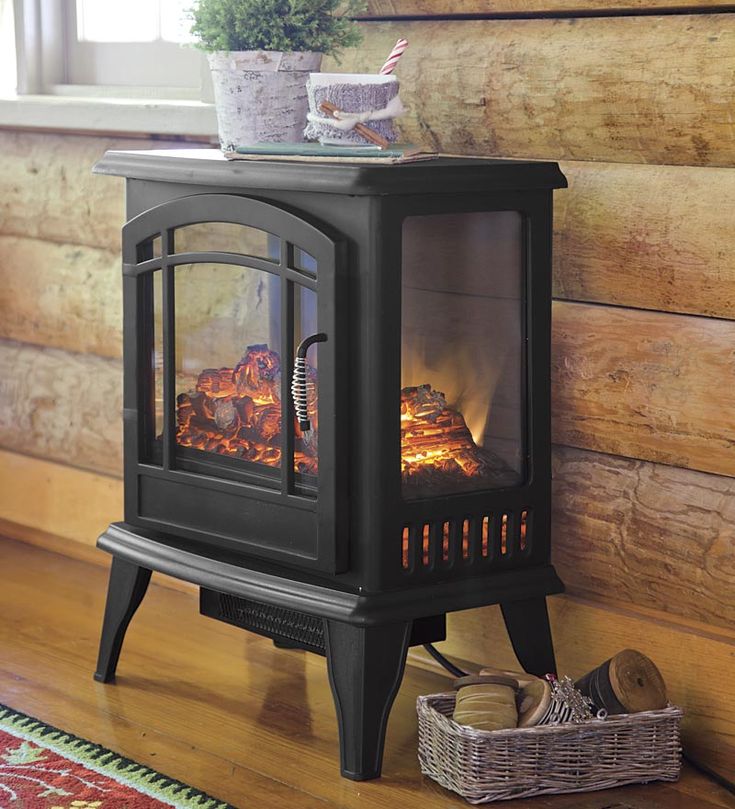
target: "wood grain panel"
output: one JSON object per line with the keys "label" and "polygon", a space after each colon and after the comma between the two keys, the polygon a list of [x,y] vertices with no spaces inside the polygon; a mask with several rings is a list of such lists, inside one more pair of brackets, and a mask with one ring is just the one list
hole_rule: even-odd
{"label": "wood grain panel", "polygon": [[703,10],[731,5],[725,0],[524,0],[520,2],[516,0],[368,0],[367,11],[361,18],[404,16],[416,15],[423,16],[446,16],[476,14],[518,14],[580,12],[632,11],[691,9]]}
{"label": "wood grain panel", "polygon": [[107,149],[140,149],[163,148],[183,145],[159,140],[123,139],[0,130],[0,152],[4,156],[0,166],[0,234],[26,236],[52,241],[86,245],[119,251],[121,226],[124,221],[124,199],[123,180],[91,174],[92,167]]}
{"label": "wood grain panel", "polygon": [[121,474],[122,392],[122,366],[120,361],[14,343],[0,342],[0,447],[75,466],[116,475]]}
{"label": "wood grain panel", "polygon": [[4,313],[0,323],[0,337],[24,342],[110,357],[121,356],[122,327],[121,262],[119,252],[80,245],[61,244],[35,239],[0,236],[0,309]]}
{"label": "wood grain panel", "polygon": [[[577,678],[624,648],[635,648],[649,656],[662,671],[671,701],[684,708],[683,738],[685,747],[724,773],[735,772],[735,706],[729,696],[728,689],[735,663],[735,633],[711,634],[648,614],[597,605],[566,596],[550,597],[549,606],[559,671]],[[486,665],[490,664],[517,668],[518,664],[510,646],[498,606],[454,613],[448,615],[448,640],[439,646],[443,653]]]}
{"label": "wood grain panel", "polygon": [[[293,788],[277,779],[263,776],[246,765],[234,764],[226,757],[210,754],[198,744],[172,737],[141,721],[131,721],[122,709],[109,709],[95,701],[93,689],[85,685],[67,693],[59,683],[54,684],[46,677],[38,676],[16,656],[11,667],[6,663],[0,667],[0,686],[5,694],[12,694],[14,705],[26,705],[26,713],[46,718],[53,715],[56,726],[66,728],[77,727],[78,733],[149,767],[167,773],[178,773],[178,779],[188,784],[209,785],[205,791],[231,803],[245,795],[261,809],[280,809],[286,805],[300,809],[335,809],[335,804]],[[710,809],[718,804],[704,803],[702,809]],[[70,670],[64,665],[65,674]]]}
{"label": "wood grain panel", "polygon": [[366,39],[360,47],[344,54],[341,64],[326,60],[324,70],[376,72],[400,34],[412,42],[396,73],[402,81],[402,94],[411,111],[401,124],[404,139],[433,146],[442,151],[470,154],[643,163],[726,166],[735,164],[735,120],[732,116],[735,88],[731,79],[735,66],[735,14],[556,20],[378,22],[365,27]]}
{"label": "wood grain panel", "polygon": [[67,547],[83,544],[93,546],[97,538],[110,522],[121,520],[123,515],[123,489],[121,480],[37,458],[0,450],[0,518],[53,535],[61,541],[53,549],[63,553]]}
{"label": "wood grain panel", "polygon": [[568,448],[556,447],[554,457],[552,558],[569,591],[597,600],[625,602],[731,629],[735,628],[735,605],[732,583],[735,579],[735,479]]}
{"label": "wood grain panel", "polygon": [[735,257],[731,248],[735,241],[735,173],[729,169],[567,162],[561,165],[569,181],[569,189],[555,193],[554,294],[561,298],[606,303],[735,319]]}
{"label": "wood grain panel", "polygon": [[735,405],[733,381],[735,377],[735,323],[730,321],[556,301],[553,310],[552,378],[553,382],[552,422],[555,443],[735,477]]}

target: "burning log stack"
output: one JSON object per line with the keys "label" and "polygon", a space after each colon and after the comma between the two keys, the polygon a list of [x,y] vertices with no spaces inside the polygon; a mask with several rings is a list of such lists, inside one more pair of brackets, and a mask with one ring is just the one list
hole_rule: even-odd
{"label": "burning log stack", "polygon": [[[265,344],[248,346],[240,362],[233,368],[205,369],[199,374],[195,389],[177,396],[177,441],[179,445],[275,467],[281,464],[281,374],[280,357]],[[401,392],[401,449],[403,481],[418,493],[476,487],[478,478],[497,481],[513,473],[500,459],[475,443],[461,413],[448,405],[444,394],[426,384],[415,387],[406,387]],[[318,433],[317,371],[308,365],[307,372],[314,385],[310,387],[309,413],[313,415],[313,428],[307,439],[295,423],[294,470],[300,473],[316,475],[318,470],[318,454],[316,437]]]}
{"label": "burning log stack", "polygon": [[476,488],[479,480],[493,480],[494,484],[517,482],[507,479],[517,477],[503,461],[492,453],[476,444],[461,413],[448,405],[444,393],[434,390],[428,383],[419,386],[403,388],[401,392],[401,451],[403,484],[415,490],[417,494]]}
{"label": "burning log stack", "polygon": [[[205,369],[199,375],[194,391],[179,394],[177,398],[177,441],[179,445],[230,456],[279,468],[281,460],[281,408],[280,395],[281,377],[280,356],[264,344],[247,346],[245,354],[235,368]],[[313,410],[314,414],[312,435],[308,443],[296,425],[296,445],[294,453],[294,467],[297,472],[316,475],[318,466],[316,436],[318,428],[316,412],[316,393],[314,393]],[[308,372],[316,384],[316,371],[309,367]]]}

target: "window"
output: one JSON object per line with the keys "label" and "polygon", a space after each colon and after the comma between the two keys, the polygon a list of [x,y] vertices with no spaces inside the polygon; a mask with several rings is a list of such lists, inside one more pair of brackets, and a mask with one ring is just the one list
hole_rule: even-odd
{"label": "window", "polygon": [[192,0],[127,0],[123,3],[111,3],[106,0],[14,0],[19,93],[85,96],[107,96],[132,98],[209,99],[207,63],[202,53],[187,44],[192,41],[186,12]]}
{"label": "window", "polygon": [[218,132],[211,83],[205,55],[187,43],[189,23],[183,13],[194,0],[126,0],[120,4],[103,0],[0,0],[0,126],[31,128],[46,128],[124,133],[150,133],[211,139]]}
{"label": "window", "polygon": [[16,83],[16,68],[14,34],[13,5],[9,0],[0,0],[0,96],[9,96],[15,93]]}

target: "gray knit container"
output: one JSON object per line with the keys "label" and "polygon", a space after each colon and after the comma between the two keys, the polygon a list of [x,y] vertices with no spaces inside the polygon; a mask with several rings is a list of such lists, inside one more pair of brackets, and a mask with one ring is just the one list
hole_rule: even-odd
{"label": "gray knit container", "polygon": [[[331,102],[342,112],[357,113],[383,109],[399,92],[399,81],[393,76],[382,77],[366,74],[335,74],[317,73],[310,75],[306,85],[310,112],[322,118],[328,117],[319,110],[319,105],[325,101]],[[308,122],[304,134],[305,140],[318,140],[322,142],[338,142],[368,145],[365,139],[353,130],[343,131],[327,124]],[[397,141],[397,136],[392,119],[378,121],[368,121],[367,125],[391,142]]]}

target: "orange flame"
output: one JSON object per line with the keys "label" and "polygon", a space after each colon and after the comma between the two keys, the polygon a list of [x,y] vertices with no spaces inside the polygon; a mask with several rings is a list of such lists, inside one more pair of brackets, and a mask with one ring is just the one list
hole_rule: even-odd
{"label": "orange flame", "polygon": [[446,479],[464,479],[486,474],[488,459],[475,442],[460,412],[448,406],[444,394],[426,384],[421,386],[404,388],[401,393],[401,450],[403,479],[422,478],[427,482],[440,476]]}
{"label": "orange flame", "polygon": [[[206,369],[199,374],[195,390],[177,396],[177,441],[180,445],[239,458],[273,467],[281,467],[281,447],[280,360],[277,353],[269,350],[267,345],[248,346],[242,359],[234,368]],[[308,442],[295,423],[296,443],[294,454],[294,470],[302,473],[317,474],[317,444],[315,439],[318,426],[316,416],[313,421],[313,435]],[[310,369],[311,380],[316,382],[316,372]]]}
{"label": "orange flame", "polygon": [[[177,396],[177,442],[183,446],[235,457],[279,468],[281,461],[281,404],[280,400],[281,372],[279,355],[263,344],[249,346],[240,362],[233,368],[205,369],[200,373],[194,390]],[[427,385],[404,388],[401,392],[401,452],[403,477],[430,483],[433,478],[445,480],[466,479],[486,473],[488,460],[485,453],[476,445],[461,413],[448,406],[444,394]],[[315,415],[308,440],[295,423],[294,467],[297,472],[318,474],[317,440],[318,422]],[[312,386],[310,394],[310,412],[317,413],[316,371],[308,365],[307,370]]]}

